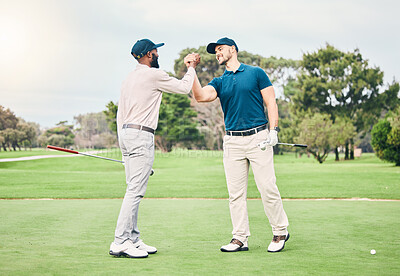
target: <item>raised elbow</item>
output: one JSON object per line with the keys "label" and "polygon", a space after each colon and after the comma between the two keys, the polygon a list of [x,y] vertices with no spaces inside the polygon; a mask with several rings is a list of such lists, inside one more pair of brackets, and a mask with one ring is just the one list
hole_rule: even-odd
{"label": "raised elbow", "polygon": [[201,102],[209,102],[210,100],[202,95],[198,95],[194,94],[194,97],[196,101],[200,103]]}
{"label": "raised elbow", "polygon": [[200,96],[195,94],[194,92],[193,95],[194,99],[198,102],[201,102],[201,100]]}

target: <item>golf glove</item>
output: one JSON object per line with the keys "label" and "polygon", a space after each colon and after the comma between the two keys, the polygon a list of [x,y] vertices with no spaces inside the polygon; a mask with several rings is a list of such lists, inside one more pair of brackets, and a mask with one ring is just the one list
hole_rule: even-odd
{"label": "golf glove", "polygon": [[278,134],[276,130],[270,130],[269,133],[269,138],[267,140],[267,145],[271,146],[275,146],[278,142],[278,138],[277,134]]}

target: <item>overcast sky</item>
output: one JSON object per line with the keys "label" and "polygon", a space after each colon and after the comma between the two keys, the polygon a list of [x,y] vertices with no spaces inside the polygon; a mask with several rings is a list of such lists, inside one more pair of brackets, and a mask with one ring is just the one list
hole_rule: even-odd
{"label": "overcast sky", "polygon": [[335,0],[283,0],[279,1],[255,0],[205,0],[199,1],[181,0],[0,0],[0,104],[12,110],[19,117],[38,123],[43,127],[51,127],[61,120],[68,120],[71,124],[75,115],[102,111],[110,100],[118,101],[121,83],[130,71],[137,66],[130,53],[131,46],[139,39],[148,38],[157,43],[164,42],[165,46],[159,49],[159,62],[162,69],[173,72],[173,63],[182,49],[203,46],[224,36],[233,38],[240,49],[267,57],[272,56],[295,59],[300,59],[303,53],[315,51],[329,43],[343,51],[351,51],[358,47],[364,58],[368,59],[372,66],[378,66],[384,71],[386,83],[400,78],[400,36],[399,1]]}

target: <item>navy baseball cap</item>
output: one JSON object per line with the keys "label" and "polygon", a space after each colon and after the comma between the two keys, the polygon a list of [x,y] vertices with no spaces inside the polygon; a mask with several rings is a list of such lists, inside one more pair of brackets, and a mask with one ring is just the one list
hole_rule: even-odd
{"label": "navy baseball cap", "polygon": [[234,40],[230,39],[230,38],[225,37],[220,39],[217,42],[213,43],[209,43],[207,47],[207,52],[211,54],[215,54],[215,50],[216,46],[221,45],[235,46],[237,52],[238,52],[238,48]]}
{"label": "navy baseball cap", "polygon": [[145,55],[150,51],[164,45],[164,43],[154,44],[151,40],[147,39],[143,39],[139,40],[134,44],[132,48],[131,53],[137,60],[144,56]]}

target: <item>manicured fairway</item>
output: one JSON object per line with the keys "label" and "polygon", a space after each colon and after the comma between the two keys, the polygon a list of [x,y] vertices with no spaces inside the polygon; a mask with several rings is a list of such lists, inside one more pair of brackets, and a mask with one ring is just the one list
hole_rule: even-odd
{"label": "manicured fairway", "polygon": [[[125,188],[124,168],[121,164],[84,157],[43,159],[28,161],[0,162],[0,198],[11,198],[11,200],[0,200],[0,275],[248,275],[400,275],[400,201],[346,201],[334,200],[310,201],[296,200],[283,202],[289,218],[291,237],[282,253],[272,254],[266,252],[266,248],[272,237],[260,200],[248,200],[250,224],[252,235],[249,242],[250,252],[224,253],[219,251],[220,246],[229,242],[231,237],[231,225],[227,199],[194,199],[199,198],[227,198],[227,193],[221,152],[201,151],[175,151],[168,154],[157,153],[154,167],[157,173],[150,178],[146,197],[140,207],[139,227],[145,242],[158,248],[158,253],[142,260],[110,257],[108,252]],[[290,154],[275,156],[275,165],[278,185],[283,198],[363,198],[400,199],[400,168],[381,161],[371,154],[365,154],[362,158],[352,161],[335,162],[332,155],[322,166],[311,158],[296,158]],[[260,198],[250,170],[248,193],[249,198]],[[77,200],[13,200],[16,198],[84,198]],[[0,158],[24,157],[23,153],[0,153]],[[118,150],[104,155],[116,159],[121,158]],[[378,253],[372,256],[369,251],[374,248]],[[40,154],[55,154],[43,150]]]}
{"label": "manicured fairway", "polygon": [[[285,201],[284,205],[291,224],[289,228],[291,237],[282,253],[266,253],[266,247],[271,238],[270,228],[266,220],[260,200],[248,200],[251,234],[249,243],[250,252],[221,253],[219,247],[230,240],[231,226],[227,200],[147,199],[142,201],[139,225],[144,241],[157,247],[159,252],[146,259],[115,258],[108,255],[109,245],[113,238],[113,232],[121,202],[119,198],[96,200],[0,200],[0,275],[249,275],[400,275],[400,241],[400,202],[330,201]],[[370,255],[370,249],[376,249],[376,255]]]}
{"label": "manicured fairway", "polygon": [[[350,198],[354,197],[369,198],[400,199],[400,167],[396,167],[392,164],[382,162],[372,154],[364,154],[362,158],[352,161],[335,162],[332,157],[322,165],[310,157],[296,158],[291,154],[275,156],[275,164],[278,186],[283,198]],[[123,197],[126,185],[123,165],[113,162],[78,156],[73,158],[58,158],[13,162],[0,162],[0,198],[119,198]],[[157,153],[154,165],[156,173],[150,179],[146,197],[167,198],[172,197],[191,198],[228,198],[222,161],[222,152],[204,151],[175,151],[167,154]],[[248,194],[249,198],[260,198],[250,169]],[[118,150],[105,155],[117,159],[121,158]],[[0,157],[4,152],[0,152]]]}

